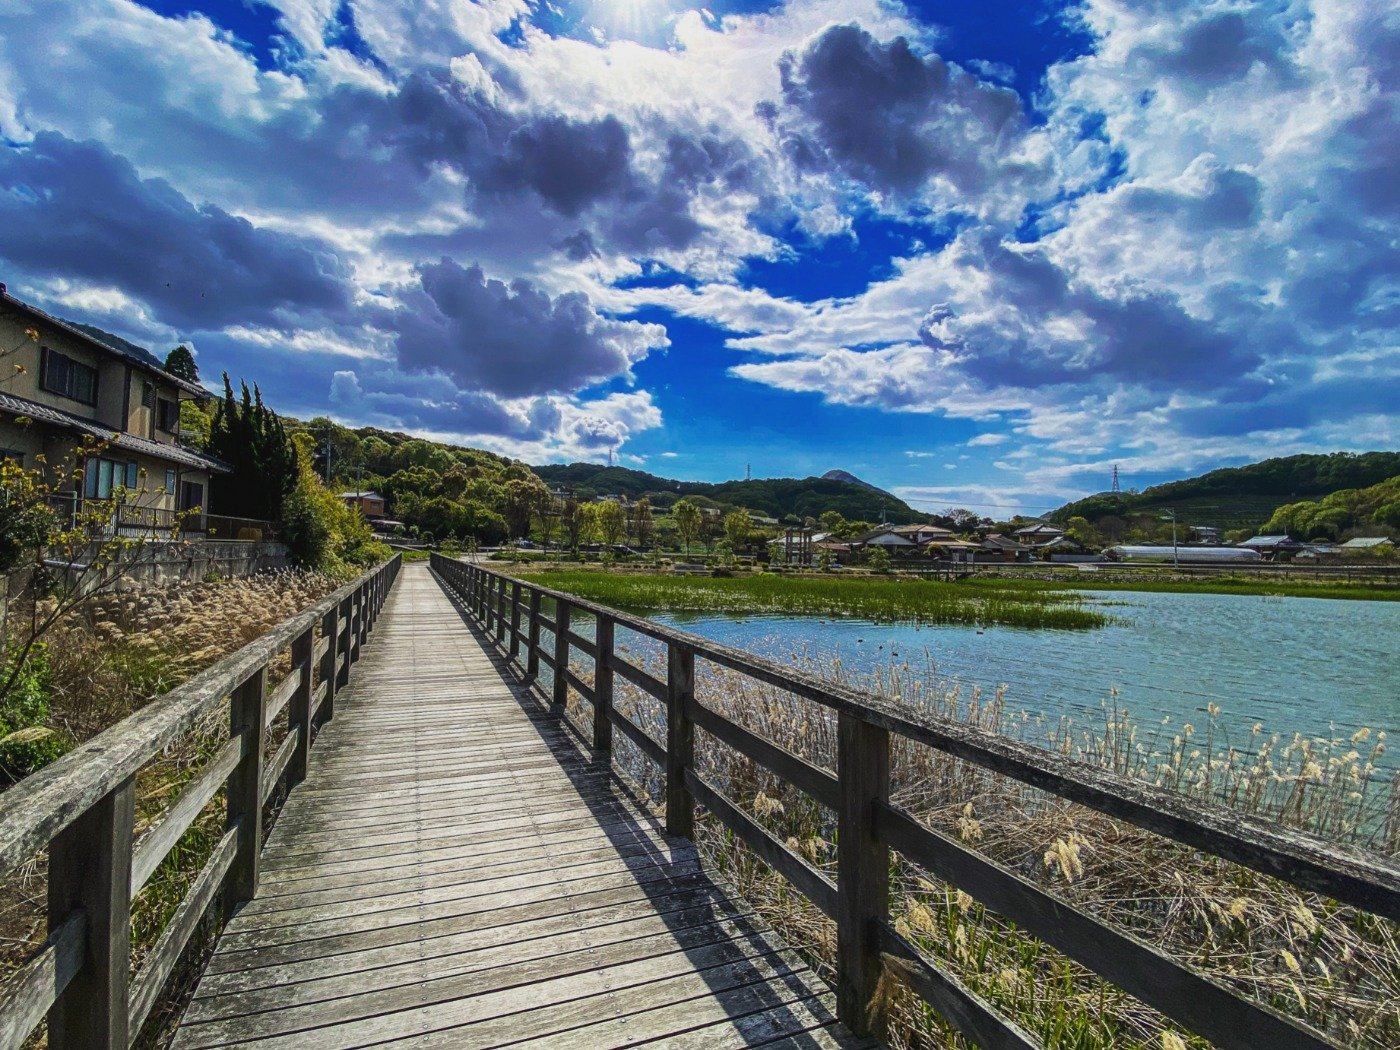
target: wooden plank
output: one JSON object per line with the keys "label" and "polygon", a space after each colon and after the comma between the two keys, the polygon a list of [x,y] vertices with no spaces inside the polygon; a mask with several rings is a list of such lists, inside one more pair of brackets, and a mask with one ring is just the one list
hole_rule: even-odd
{"label": "wooden plank", "polygon": [[613,654],[614,638],[613,621],[607,617],[599,617],[595,627],[596,644],[594,655],[594,667],[592,737],[591,741],[593,750],[606,753],[612,750],[612,724],[609,715],[613,708],[614,682],[610,662]]}
{"label": "wooden plank", "polygon": [[609,719],[613,725],[622,730],[625,736],[652,762],[664,770],[666,763],[666,752],[664,746],[654,740],[620,711],[613,709],[608,712]]}
{"label": "wooden plank", "polygon": [[709,812],[734,833],[768,865],[784,877],[829,917],[836,917],[838,905],[836,885],[756,822],[730,799],[692,771],[687,770],[686,779],[690,791]]}
{"label": "wooden plank", "polygon": [[666,698],[666,684],[659,679],[613,653],[608,662],[611,669],[629,682],[655,698],[664,702]]}
{"label": "wooden plank", "polygon": [[175,803],[170,806],[159,824],[150,830],[137,842],[131,868],[131,892],[133,896],[142,888],[169,852],[221,788],[229,775],[244,755],[247,735],[241,734],[228,742],[182,790]]}
{"label": "wooden plank", "polygon": [[0,983],[0,1050],[18,1050],[27,1043],[32,1032],[44,1019],[52,1004],[63,992],[82,964],[85,949],[86,913],[77,909],[50,934],[43,944],[32,953],[24,965]]}
{"label": "wooden plank", "polygon": [[596,660],[597,654],[597,647],[593,641],[581,635],[574,631],[570,630],[567,635],[570,645],[589,657]]}
{"label": "wooden plank", "polygon": [[878,943],[882,961],[892,974],[908,986],[955,1028],[985,1050],[1040,1050],[1042,1043],[969,988],[955,976],[937,965],[886,923],[881,922],[877,928]]}
{"label": "wooden plank", "polygon": [[130,948],[130,889],[135,790],[133,777],[126,780],[65,827],[50,844],[47,884],[49,927],[52,932],[67,924],[77,910],[86,914],[83,961],[48,1011],[48,1046],[54,1050],[125,1050],[129,1037],[127,1010]]}
{"label": "wooden plank", "polygon": [[555,632],[553,654],[551,665],[553,669],[552,704],[558,711],[565,707],[567,699],[569,660],[569,635],[570,605],[564,601],[559,601],[556,606],[555,615]]}
{"label": "wooden plank", "polygon": [[888,802],[890,787],[890,752],[888,732],[845,713],[838,715],[838,767],[840,782],[840,798],[837,813],[837,864],[838,868],[836,989],[838,1017],[858,1036],[880,1035],[884,1031],[883,1017],[871,1016],[878,1003],[878,985],[883,971],[875,929],[888,918],[889,876],[889,848],[877,837],[874,819],[876,806]]}
{"label": "wooden plank", "polygon": [[833,811],[839,809],[841,796],[840,783],[835,775],[734,723],[692,699],[686,710],[695,725],[756,762],[761,766],[803,791]]}
{"label": "wooden plank", "polygon": [[897,807],[885,804],[876,806],[876,827],[882,839],[909,859],[964,890],[1035,937],[1041,939],[1219,1047],[1318,1048],[1337,1045],[1298,1022],[1240,996],[1234,990],[1183,965],[1156,948],[1060,901],[1020,876],[970,850],[949,837],[925,827]]}
{"label": "wooden plank", "polygon": [[145,959],[132,984],[129,1007],[131,1031],[138,1034],[155,1005],[171,973],[187,947],[190,939],[210,908],[235,859],[238,841],[237,830],[233,829],[225,833]]}
{"label": "wooden plank", "polygon": [[693,701],[695,681],[694,651],[674,643],[668,647],[668,673],[666,698],[667,736],[665,755],[665,783],[666,825],[668,833],[685,838],[694,838],[694,801],[689,790],[686,775],[694,767],[694,730],[687,716],[687,705]]}
{"label": "wooden plank", "polygon": [[275,689],[270,692],[265,717],[265,726],[270,727],[286,705],[297,688],[300,682],[300,671],[294,666],[290,673],[279,682]]}
{"label": "wooden plank", "polygon": [[245,737],[243,756],[228,778],[226,794],[226,830],[236,830],[238,835],[238,852],[229,874],[226,913],[256,895],[259,877],[263,834],[263,770],[265,729],[262,715],[266,688],[267,670],[265,664],[237,687],[231,697],[230,714],[230,735]]}
{"label": "wooden plank", "polygon": [[272,795],[300,746],[301,736],[299,729],[287,735],[262,772],[261,798],[264,805]]}

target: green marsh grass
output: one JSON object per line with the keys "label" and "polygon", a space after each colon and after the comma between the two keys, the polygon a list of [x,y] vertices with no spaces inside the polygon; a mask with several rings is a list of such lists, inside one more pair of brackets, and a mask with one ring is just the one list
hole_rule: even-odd
{"label": "green marsh grass", "polygon": [[996,625],[1032,628],[1091,629],[1110,623],[1108,616],[1087,608],[1071,593],[1030,589],[1023,592],[1011,588],[975,590],[945,581],[859,577],[841,578],[797,577],[763,574],[726,578],[648,574],[612,574],[584,571],[559,571],[524,574],[541,584],[611,606],[629,609],[752,614],[767,613],[862,617],[874,620],[910,620],[933,624]]}

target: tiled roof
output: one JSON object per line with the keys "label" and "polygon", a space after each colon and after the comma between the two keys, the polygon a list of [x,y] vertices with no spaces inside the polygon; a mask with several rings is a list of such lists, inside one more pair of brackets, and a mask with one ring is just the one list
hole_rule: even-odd
{"label": "tiled roof", "polygon": [[166,372],[157,358],[146,349],[94,326],[68,321],[50,314],[10,294],[0,286],[0,300],[61,329],[73,336],[103,351],[114,354],[135,366],[203,399],[210,399],[213,395],[203,387]]}
{"label": "tiled roof", "polygon": [[44,423],[91,436],[110,443],[114,447],[199,469],[228,474],[231,468],[222,462],[183,446],[162,443],[127,433],[115,431],[108,425],[8,393],[0,392],[0,411],[37,420]]}

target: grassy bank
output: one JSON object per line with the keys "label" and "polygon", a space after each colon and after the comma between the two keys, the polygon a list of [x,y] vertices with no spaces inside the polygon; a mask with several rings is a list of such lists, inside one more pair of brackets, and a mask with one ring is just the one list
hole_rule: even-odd
{"label": "grassy bank", "polygon": [[524,574],[533,581],[605,604],[628,609],[750,614],[781,613],[834,617],[853,616],[877,620],[911,620],[933,624],[998,625],[1037,628],[1088,629],[1105,625],[1110,619],[1102,613],[1082,607],[1074,596],[1059,588],[970,588],[957,583],[889,578],[856,577],[844,578],[795,577],[761,574],[723,578],[692,576],[621,574],[581,571],[546,571]]}
{"label": "grassy bank", "polygon": [[[1400,1045],[1400,932],[1394,925],[1007,780],[923,746],[894,740],[893,797],[921,820],[1103,921],[1131,933],[1250,997],[1316,1026],[1350,1046],[1378,1050]],[[968,695],[924,677],[904,675],[882,680],[886,696],[1186,795],[1214,799],[1238,810],[1393,856],[1400,847],[1400,805],[1396,785],[1370,775],[1385,745],[1383,732],[1320,740],[1258,731],[1247,747],[1224,747],[1210,719],[1159,737],[1141,733],[1124,711],[1096,729],[1041,725],[1006,710],[1001,696]],[[1177,1050],[1208,1046],[1148,1007],[987,910],[975,898],[977,886],[953,887],[895,855],[890,912],[901,933],[1055,1050],[1106,1050],[1119,1047]],[[835,877],[835,815],[707,734],[696,736],[699,772],[794,852]],[[829,711],[779,690],[711,666],[697,680],[697,697],[731,720],[829,770],[835,769],[836,724]],[[709,859],[786,939],[830,979],[835,953],[834,925],[721,826],[705,817],[697,837]],[[941,1018],[893,983],[885,989],[892,1019],[891,1046],[913,1048],[969,1046]],[[664,738],[665,712],[657,701],[619,680],[617,706],[655,738]],[[618,742],[618,761],[655,798],[662,788],[654,770],[627,742]],[[586,720],[590,710],[574,698],[571,713]]]}
{"label": "grassy bank", "polygon": [[1231,594],[1249,596],[1275,596],[1378,601],[1400,601],[1400,588],[1377,585],[1353,584],[1316,580],[1294,580],[1271,577],[1228,575],[1199,578],[1166,578],[1154,576],[1126,576],[1102,570],[1098,572],[1078,572],[1042,579],[1023,576],[975,576],[959,582],[959,586],[975,592],[987,592],[1009,595],[1090,590],[1199,594]]}

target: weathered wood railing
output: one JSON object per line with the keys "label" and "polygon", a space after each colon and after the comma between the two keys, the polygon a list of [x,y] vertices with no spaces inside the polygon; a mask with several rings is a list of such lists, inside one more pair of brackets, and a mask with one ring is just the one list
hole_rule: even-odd
{"label": "weathered wood railing", "polygon": [[[138,711],[0,796],[0,878],[45,849],[48,855],[48,937],[24,965],[0,984],[0,1050],[20,1047],[47,1015],[49,1050],[126,1050],[150,1015],[190,939],[218,899],[225,917],[257,892],[265,805],[283,783],[289,789],[304,779],[316,728],[332,716],[336,693],[347,684],[351,670],[399,571],[398,555]],[[226,796],[225,832],[135,975],[131,973],[131,902],[220,789]],[[184,787],[158,823],[134,841],[137,772],[208,717],[229,710],[229,738]],[[289,647],[291,671],[276,684],[268,684],[269,666]],[[286,738],[269,758],[270,729],[283,711],[287,711]]]}
{"label": "weathered wood railing", "polygon": [[[1391,920],[1400,920],[1400,865],[1219,806],[1196,801],[950,720],[854,691],[723,645],[535,584],[434,554],[431,566],[531,682],[543,663],[553,669],[552,704],[562,714],[570,688],[592,707],[592,746],[607,753],[616,728],[665,774],[665,823],[670,833],[691,838],[698,803],[837,923],[836,989],[839,1018],[861,1035],[881,1025],[871,1010],[880,976],[888,968],[965,1035],[983,1047],[1037,1047],[1038,1041],[895,930],[889,912],[890,851],[896,851],[1165,1015],[1222,1048],[1309,1048],[1338,1045],[1328,1037],[1175,960],[1158,948],[1093,917],[923,823],[890,800],[890,733],[899,735],[1168,838]],[[697,727],[836,812],[836,882],[786,846],[700,775],[692,760]],[[837,773],[831,773],[736,724],[695,699],[695,662],[698,657],[822,705],[837,714]],[[617,676],[665,704],[666,741],[655,740],[612,706]],[[650,638],[666,647],[665,681],[621,657],[613,644],[618,626]],[[593,670],[591,685],[571,667],[572,653],[581,653]],[[570,628],[576,613],[593,619],[592,640]]]}

